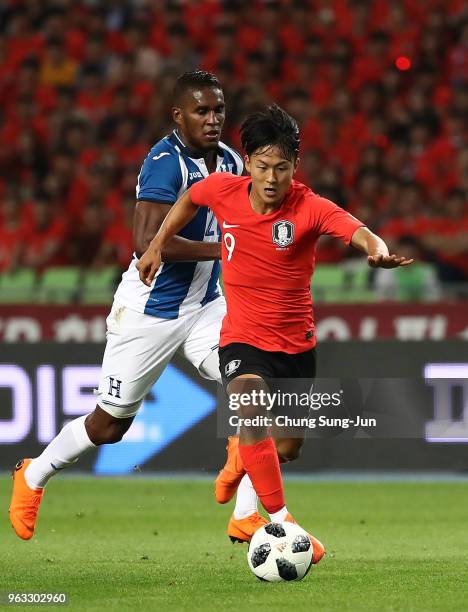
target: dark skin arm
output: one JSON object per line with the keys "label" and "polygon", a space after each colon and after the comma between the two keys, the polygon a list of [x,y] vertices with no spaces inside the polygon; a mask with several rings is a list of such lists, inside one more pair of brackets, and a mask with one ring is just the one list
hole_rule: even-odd
{"label": "dark skin arm", "polygon": [[[147,250],[150,243],[159,230],[162,223],[172,207],[170,204],[142,200],[137,202],[134,215],[133,236],[135,252],[138,258]],[[181,261],[205,261],[221,259],[221,244],[217,242],[205,242],[188,240],[179,236],[174,236],[166,243],[162,253],[162,261],[174,262]]]}
{"label": "dark skin arm", "polygon": [[140,279],[145,285],[150,286],[159,267],[168,244],[173,240],[175,235],[195,217],[198,211],[199,207],[191,201],[190,193],[187,191],[180,197],[167,215],[156,235],[154,236],[145,252],[140,258],[136,266],[139,272]]}

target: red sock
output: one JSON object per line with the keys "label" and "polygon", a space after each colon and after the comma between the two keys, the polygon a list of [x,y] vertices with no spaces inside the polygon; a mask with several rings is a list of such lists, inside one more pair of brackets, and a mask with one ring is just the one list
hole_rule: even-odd
{"label": "red sock", "polygon": [[279,464],[278,456],[275,445],[271,437],[251,445],[245,445],[239,444],[239,452],[243,465],[251,480],[254,488],[265,510],[270,514],[274,513],[280,510],[285,506],[283,486]]}

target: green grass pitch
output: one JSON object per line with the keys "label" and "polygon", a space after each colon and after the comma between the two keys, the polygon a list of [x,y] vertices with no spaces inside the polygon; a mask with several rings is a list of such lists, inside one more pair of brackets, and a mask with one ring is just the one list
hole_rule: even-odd
{"label": "green grass pitch", "polygon": [[[371,610],[468,610],[468,495],[464,482],[321,482],[287,481],[286,488],[288,506],[298,521],[321,539],[327,547],[328,555],[302,582],[271,584],[258,581],[249,571],[246,560],[246,545],[232,545],[224,533],[231,506],[218,506],[214,501],[211,482],[192,480],[74,478],[58,477],[49,484],[42,506],[36,535],[30,542],[23,542],[16,537],[6,518],[11,480],[5,476],[0,479],[0,501],[4,510],[0,528],[0,592],[68,592],[71,601],[65,609],[88,610],[234,611]],[[7,606],[15,610],[36,608],[15,606]]]}

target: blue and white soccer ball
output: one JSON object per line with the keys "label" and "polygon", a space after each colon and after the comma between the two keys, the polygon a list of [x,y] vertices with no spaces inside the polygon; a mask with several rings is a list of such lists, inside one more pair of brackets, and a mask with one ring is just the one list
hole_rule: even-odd
{"label": "blue and white soccer ball", "polygon": [[258,579],[271,582],[288,581],[297,581],[303,579],[312,566],[313,552],[313,546],[306,532],[299,525],[288,522],[270,523],[263,526],[255,532],[250,543],[247,555],[249,567]]}

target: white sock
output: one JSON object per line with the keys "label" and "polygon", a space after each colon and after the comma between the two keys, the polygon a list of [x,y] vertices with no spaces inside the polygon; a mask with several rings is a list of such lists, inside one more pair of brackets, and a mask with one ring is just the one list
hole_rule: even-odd
{"label": "white sock", "polygon": [[44,487],[50,478],[59,471],[75,463],[79,457],[95,447],[89,438],[85,426],[85,421],[87,414],[68,423],[43,451],[41,455],[33,459],[25,471],[25,479],[28,486],[33,489]]}
{"label": "white sock", "polygon": [[273,522],[283,522],[285,519],[288,513],[287,507],[285,505],[282,509],[274,513],[269,514],[272,523]]}
{"label": "white sock", "polygon": [[253,514],[253,513],[257,512],[257,495],[249,477],[246,473],[240,483],[237,491],[236,502],[233,514],[235,519],[242,519]]}

